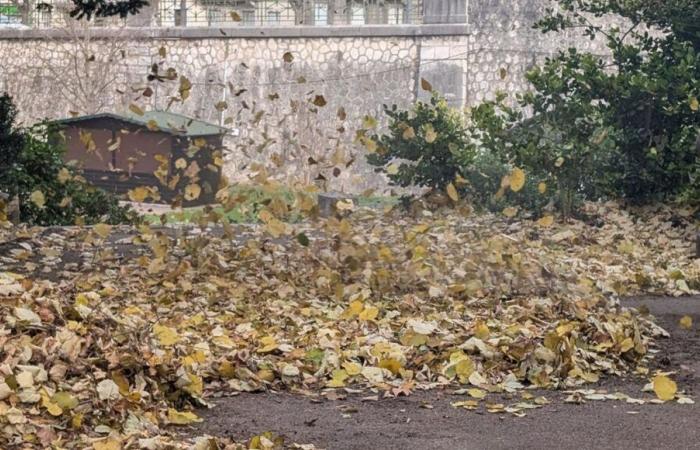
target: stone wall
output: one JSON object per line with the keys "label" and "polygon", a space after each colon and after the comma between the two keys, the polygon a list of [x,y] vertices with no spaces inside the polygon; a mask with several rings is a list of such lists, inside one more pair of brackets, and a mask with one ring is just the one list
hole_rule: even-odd
{"label": "stone wall", "polygon": [[578,32],[570,31],[556,35],[543,33],[533,29],[534,22],[542,18],[547,7],[556,7],[555,3],[545,0],[523,0],[513,1],[491,0],[469,0],[469,54],[467,68],[467,105],[473,105],[485,100],[493,99],[497,91],[508,93],[512,100],[516,94],[528,90],[528,85],[525,79],[526,72],[549,57],[553,56],[559,51],[572,47],[603,56],[607,55],[605,44],[602,40],[591,40]]}
{"label": "stone wall", "polygon": [[[225,173],[238,176],[258,171],[256,163],[265,164],[268,175],[284,180],[312,181],[322,173],[330,189],[361,190],[377,185],[377,178],[361,176],[370,172],[352,142],[354,131],[366,115],[379,116],[384,103],[407,106],[415,100],[421,74],[422,58],[429,62],[446,55],[425,49],[453,46],[466,49],[467,37],[464,25],[446,31],[444,27],[407,27],[398,35],[392,27],[374,28],[372,32],[344,30],[347,36],[322,36],[319,30],[306,30],[309,36],[298,36],[298,30],[274,30],[275,35],[261,37],[241,36],[242,30],[182,30],[180,37],[172,39],[162,30],[151,30],[154,35],[134,36],[135,30],[77,30],[57,32],[39,39],[35,32],[24,39],[0,39],[0,55],[14,55],[1,67],[0,90],[6,90],[15,96],[24,123],[78,114],[128,110],[133,104],[143,109],[167,109],[225,125],[238,131],[238,136],[228,139],[231,151]],[[465,52],[458,62],[458,89],[452,89],[456,103],[463,103]],[[160,76],[173,69],[178,73],[175,80],[148,79],[155,68]],[[180,101],[182,86],[188,87],[185,101]]]}
{"label": "stone wall", "polygon": [[[457,24],[323,28],[319,27],[155,29],[145,28],[0,31],[0,91],[5,90],[14,95],[24,122],[104,111],[126,111],[134,104],[141,108],[169,109],[236,129],[239,135],[228,139],[230,151],[225,172],[238,180],[255,174],[287,181],[325,180],[326,188],[354,192],[384,184],[364,162],[362,150],[353,145],[354,132],[366,115],[379,116],[384,103],[406,106],[427,94],[420,89],[420,78],[426,78],[458,108],[492,98],[499,89],[512,96],[528,88],[523,76],[528,69],[560,49],[573,46],[605,55],[603,43],[585,40],[573,33],[554,37],[530,29],[549,2],[545,0],[521,0],[513,3],[496,0],[472,0],[468,8],[469,25]],[[155,69],[159,77],[170,69],[178,72],[175,80],[148,79]]]}

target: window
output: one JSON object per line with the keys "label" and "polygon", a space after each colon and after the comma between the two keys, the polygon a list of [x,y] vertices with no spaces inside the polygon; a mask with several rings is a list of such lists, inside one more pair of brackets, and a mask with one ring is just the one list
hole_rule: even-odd
{"label": "window", "polygon": [[351,25],[363,25],[366,23],[365,18],[365,9],[364,5],[354,4],[353,3],[351,11],[351,19],[350,21]]}
{"label": "window", "polygon": [[281,21],[281,13],[278,11],[267,11],[267,24],[272,25],[279,25]]}
{"label": "window", "polygon": [[213,25],[222,24],[226,23],[227,20],[224,11],[217,8],[208,8],[207,11],[207,20],[209,25]]}
{"label": "window", "polygon": [[405,23],[404,10],[403,6],[399,4],[394,4],[387,6],[387,24],[401,24]]}
{"label": "window", "polygon": [[183,26],[184,20],[183,22],[184,13],[183,15],[183,10],[179,8],[175,8],[177,9],[174,9],[174,26],[179,27],[179,26]]}
{"label": "window", "polygon": [[0,24],[7,25],[13,25],[21,23],[21,13],[18,6],[10,3],[0,3]]}
{"label": "window", "polygon": [[160,26],[174,26],[174,11],[179,0],[162,0],[158,2],[158,21]]}
{"label": "window", "polygon": [[314,25],[328,25],[328,5],[325,3],[315,3],[314,8]]}
{"label": "window", "polygon": [[242,11],[241,17],[243,26],[244,25],[254,25],[255,23],[255,11],[251,10],[245,10],[247,11]]}

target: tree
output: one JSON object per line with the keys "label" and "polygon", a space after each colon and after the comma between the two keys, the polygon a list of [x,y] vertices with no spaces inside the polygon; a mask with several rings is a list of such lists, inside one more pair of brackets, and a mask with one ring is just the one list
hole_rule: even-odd
{"label": "tree", "polygon": [[[551,11],[535,26],[546,33],[578,28],[591,38],[604,37],[611,54],[610,60],[568,49],[527,74],[534,89],[521,99],[521,105],[533,111],[536,124],[555,138],[547,143],[539,139],[535,154],[548,155],[546,159],[561,162],[556,167],[534,164],[555,174],[567,166],[595,175],[578,181],[572,187],[590,197],[605,195],[621,196],[634,201],[647,201],[667,198],[683,194],[699,198],[700,160],[696,146],[700,121],[700,60],[697,0],[559,0],[560,12]],[[612,15],[621,17],[626,26],[603,27],[595,19]],[[521,149],[516,155],[526,161],[534,152]],[[557,156],[551,152],[564,152]]]}
{"label": "tree", "polygon": [[73,4],[73,8],[70,12],[70,16],[77,19],[83,19],[90,20],[93,18],[100,18],[118,16],[125,19],[129,14],[136,14],[145,6],[149,5],[149,2],[145,0],[123,0],[119,1],[101,0],[71,0]]}
{"label": "tree", "polygon": [[9,173],[10,167],[18,158],[24,145],[25,139],[25,135],[23,131],[14,126],[17,114],[16,108],[13,103],[11,97],[5,93],[0,96],[0,185],[4,185],[3,180]]}
{"label": "tree", "polygon": [[[72,20],[66,16],[63,27],[56,31],[61,34],[56,38],[47,38],[39,42],[35,54],[36,65],[32,69],[33,78],[51,79],[52,92],[58,102],[72,111],[82,114],[93,114],[116,108],[114,104],[126,103],[125,96],[118,93],[128,92],[128,71],[126,54],[128,43],[126,30],[122,24],[116,24],[108,38],[96,37],[96,32],[100,28],[86,21]],[[25,94],[23,100],[31,99],[31,95]]]}

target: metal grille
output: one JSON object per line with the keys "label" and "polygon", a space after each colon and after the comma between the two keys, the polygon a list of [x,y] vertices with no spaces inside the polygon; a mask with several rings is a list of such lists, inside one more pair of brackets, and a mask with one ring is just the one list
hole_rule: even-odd
{"label": "metal grille", "polygon": [[[65,1],[57,0],[29,0],[22,3],[9,3],[0,1],[0,29],[5,28],[41,28],[60,27],[65,26],[68,15],[68,11],[72,8]],[[105,25],[107,22],[112,23],[117,23],[112,19],[98,19],[93,21],[93,25]]]}
{"label": "metal grille", "polygon": [[[126,20],[127,25],[136,26],[171,27],[233,27],[290,26],[301,25],[312,26],[367,25],[391,24],[396,25],[422,23],[422,5],[424,0],[159,0],[152,3],[154,7],[146,8],[136,16]],[[0,0],[0,27],[62,27],[66,15],[50,8],[37,9],[34,5],[25,11],[15,4]],[[96,25],[110,26],[110,21],[102,21]],[[53,4],[55,0],[43,0],[43,3]]]}
{"label": "metal grille", "polygon": [[0,2],[0,27],[6,27],[21,26],[23,23],[22,12],[18,6],[12,3],[6,3]]}
{"label": "metal grille", "polygon": [[282,26],[305,25],[324,26],[337,25],[416,24],[421,22],[420,0],[256,0],[161,0],[155,23],[161,27],[184,26],[194,27],[209,26]]}
{"label": "metal grille", "polygon": [[421,23],[421,0],[161,0],[155,21],[157,26],[284,26],[305,25],[320,26],[343,25],[397,24],[414,24]]}

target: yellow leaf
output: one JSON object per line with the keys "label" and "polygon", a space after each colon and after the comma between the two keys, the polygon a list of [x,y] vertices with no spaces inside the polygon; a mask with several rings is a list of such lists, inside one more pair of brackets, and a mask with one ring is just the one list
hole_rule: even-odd
{"label": "yellow leaf", "polygon": [[203,392],[203,382],[202,378],[194,374],[189,374],[188,372],[187,376],[189,379],[190,383],[183,387],[183,391],[184,390],[195,396],[201,396]]}
{"label": "yellow leaf", "polygon": [[460,408],[459,407],[470,410],[474,410],[478,408],[479,403],[475,400],[468,400],[466,401],[452,402],[451,405],[456,408]]}
{"label": "yellow leaf", "polygon": [[425,126],[425,139],[426,143],[430,144],[436,141],[438,135],[431,123]]}
{"label": "yellow leaf", "polygon": [[503,211],[503,213],[506,217],[511,218],[515,217],[516,216],[518,212],[518,208],[516,207],[506,207]]}
{"label": "yellow leaf", "polygon": [[178,169],[185,169],[187,166],[187,161],[183,158],[178,158],[175,163],[175,167]]}
{"label": "yellow leaf", "polygon": [[51,402],[55,403],[61,408],[65,410],[69,410],[77,407],[79,403],[77,399],[73,395],[68,392],[56,392],[51,398]]}
{"label": "yellow leaf", "polygon": [[178,411],[169,407],[167,416],[168,420],[171,424],[180,425],[185,425],[203,421],[197,415],[191,412],[184,412]]}
{"label": "yellow leaf", "polygon": [[180,77],[180,82],[179,91],[181,98],[183,101],[187,99],[189,97],[192,86],[191,82],[190,81],[187,77],[183,76]]}
{"label": "yellow leaf", "polygon": [[93,450],[121,450],[122,448],[121,441],[115,438],[109,437],[108,438],[93,442]]}
{"label": "yellow leaf", "polygon": [[178,342],[180,339],[175,329],[157,324],[152,328],[156,337],[159,341],[160,345],[165,346],[171,346]]}
{"label": "yellow leaf", "polygon": [[689,331],[692,327],[692,317],[691,317],[687,315],[681,318],[679,322],[681,327]]}
{"label": "yellow leaf", "polygon": [[111,232],[112,227],[108,224],[100,223],[101,224],[96,224],[93,229],[97,235],[104,239],[108,237]]}
{"label": "yellow leaf", "polygon": [[82,426],[83,419],[84,417],[84,413],[76,413],[72,416],[71,420],[71,424],[72,428],[77,430],[78,429]]}
{"label": "yellow leaf", "polygon": [[697,97],[694,97],[694,96],[690,98],[690,107],[692,111],[698,111],[700,108],[700,102]]}
{"label": "yellow leaf", "polygon": [[541,227],[547,228],[552,226],[554,222],[554,217],[551,215],[546,215],[541,218],[537,221],[537,225]]}
{"label": "yellow leaf", "polygon": [[395,175],[398,174],[399,170],[399,168],[398,164],[394,163],[390,165],[389,165],[386,170],[387,174],[391,175]]}
{"label": "yellow leaf", "polygon": [[128,196],[131,201],[139,203],[144,202],[147,197],[148,197],[149,193],[148,189],[144,187],[136,187],[128,192]]}
{"label": "yellow leaf", "polygon": [[260,342],[263,345],[257,351],[260,353],[266,353],[274,351],[278,348],[278,344],[274,336],[266,336],[262,338],[261,337]]}
{"label": "yellow leaf", "polygon": [[135,114],[139,116],[143,116],[144,114],[144,112],[142,108],[141,108],[137,105],[132,103],[132,104],[129,105],[129,110]]}
{"label": "yellow leaf", "polygon": [[459,196],[457,191],[453,183],[449,183],[447,186],[446,190],[447,194],[452,201],[457,202],[459,201]]}
{"label": "yellow leaf", "polygon": [[158,131],[160,130],[158,124],[155,120],[151,119],[152,120],[148,120],[146,124],[147,128],[151,131]]}
{"label": "yellow leaf", "polygon": [[565,161],[563,157],[559,157],[555,162],[555,166],[558,168],[562,166],[563,165]]}
{"label": "yellow leaf", "polygon": [[368,152],[370,153],[374,153],[376,152],[378,147],[377,143],[373,140],[369,138],[365,138],[367,139],[364,139],[364,145]]}
{"label": "yellow leaf", "polygon": [[362,371],[362,366],[359,364],[355,362],[347,361],[342,364],[343,367],[349,376],[354,376],[359,375]]}
{"label": "yellow leaf", "polygon": [[186,186],[185,191],[185,199],[188,201],[196,200],[200,196],[201,192],[201,187],[197,184],[193,183]]}
{"label": "yellow leaf", "polygon": [[482,321],[478,321],[475,327],[474,331],[474,335],[479,339],[483,340],[487,339],[490,335],[490,331],[488,326]]}
{"label": "yellow leaf", "polygon": [[634,342],[631,337],[630,339],[629,337],[625,339],[620,343],[620,352],[625,353],[634,348]]}
{"label": "yellow leaf", "polygon": [[378,120],[375,118],[371,116],[368,115],[363,118],[363,128],[368,129],[373,129],[377,127],[378,125]]}
{"label": "yellow leaf", "polygon": [[455,372],[459,378],[461,383],[466,383],[469,377],[475,370],[475,365],[473,361],[467,356],[457,362],[455,366]]}
{"label": "yellow leaf", "polygon": [[398,360],[389,358],[391,359],[384,359],[380,361],[378,367],[386,369],[393,373],[391,374],[397,375],[402,367],[401,363]]}
{"label": "yellow leaf", "polygon": [[403,132],[402,136],[404,140],[409,140],[415,138],[415,131],[413,127],[407,127]]}
{"label": "yellow leaf", "polygon": [[677,387],[676,383],[665,375],[658,375],[653,378],[653,389],[655,393],[660,400],[666,401],[673,400],[677,391]]}
{"label": "yellow leaf", "polygon": [[344,370],[340,369],[337,369],[332,372],[332,378],[326,385],[329,387],[345,387],[345,380],[349,377],[348,373]]}
{"label": "yellow leaf", "polygon": [[278,219],[273,218],[267,222],[265,228],[268,233],[274,237],[277,238],[286,233],[286,225]]}
{"label": "yellow leaf", "polygon": [[486,397],[487,393],[488,392],[481,389],[475,388],[471,388],[473,389],[468,389],[467,392],[471,397],[478,399],[482,399]]}
{"label": "yellow leaf", "polygon": [[64,166],[59,172],[57,176],[58,181],[62,184],[63,184],[71,179],[71,175],[69,171]]}
{"label": "yellow leaf", "polygon": [[515,168],[511,173],[509,179],[510,177],[510,187],[513,192],[519,192],[524,187],[525,181],[525,174],[523,170],[519,168]]}
{"label": "yellow leaf", "polygon": [[538,185],[538,190],[540,194],[545,194],[547,190],[547,186],[546,183],[542,182],[541,181]]}
{"label": "yellow leaf", "polygon": [[360,320],[371,321],[377,318],[379,313],[379,309],[377,307],[369,306],[362,311],[359,315]]}
{"label": "yellow leaf", "polygon": [[235,368],[233,364],[232,364],[228,361],[223,361],[219,367],[218,370],[219,374],[223,377],[229,379],[234,378],[235,374]]}
{"label": "yellow leaf", "polygon": [[45,198],[44,194],[40,191],[38,190],[34,190],[30,195],[30,200],[38,207],[42,209],[44,208],[45,204]]}
{"label": "yellow leaf", "polygon": [[63,409],[56,403],[49,398],[48,395],[44,389],[42,389],[40,394],[41,398],[42,404],[52,416],[59,416],[63,413]]}
{"label": "yellow leaf", "polygon": [[348,308],[345,310],[343,315],[348,318],[353,317],[360,314],[364,308],[364,306],[363,302],[359,300],[354,300],[356,301],[351,302]]}
{"label": "yellow leaf", "polygon": [[336,202],[335,206],[336,210],[341,211],[351,211],[354,209],[355,205],[352,199],[348,199],[344,200],[340,200]]}

